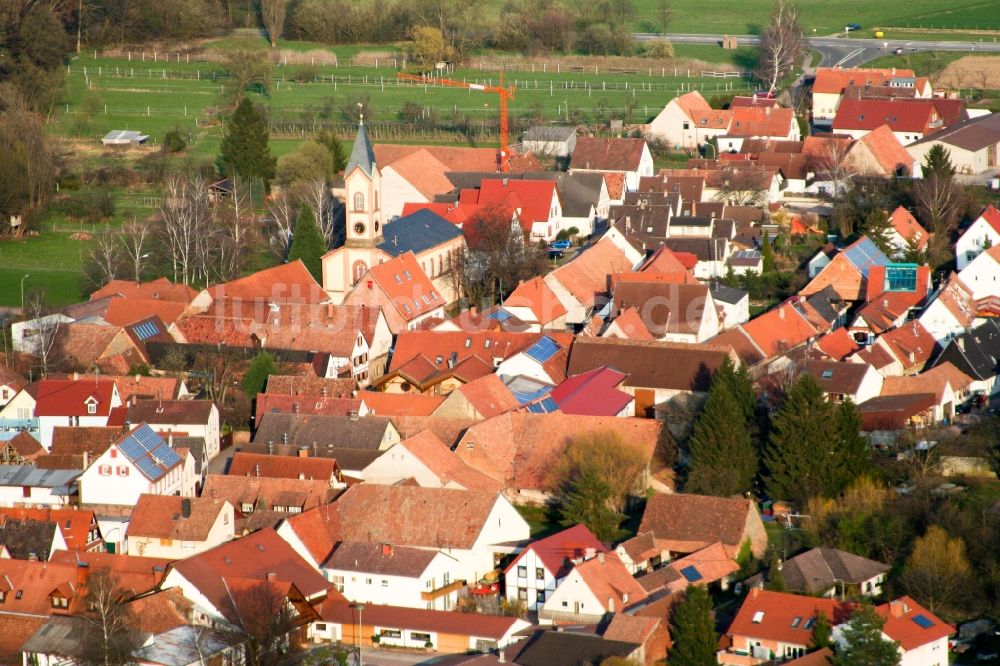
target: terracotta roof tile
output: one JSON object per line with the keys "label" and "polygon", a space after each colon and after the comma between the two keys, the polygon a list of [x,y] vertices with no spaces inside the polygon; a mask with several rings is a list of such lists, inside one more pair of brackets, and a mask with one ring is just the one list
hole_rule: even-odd
{"label": "terracotta roof tile", "polygon": [[277,394],[259,393],[256,399],[255,422],[260,423],[264,415],[269,413],[335,415],[342,416],[347,416],[361,411],[361,400],[357,398],[327,398],[311,396],[297,396]]}
{"label": "terracotta roof tile", "polygon": [[915,77],[913,70],[903,69],[848,68],[830,67],[819,67],[816,71],[816,75],[813,86],[813,93],[836,94],[842,94],[847,86],[879,85],[894,77]]}
{"label": "terracotta roof tile", "polygon": [[732,558],[730,549],[719,542],[715,542],[688,555],[671,561],[669,566],[681,575],[677,591],[682,591],[687,585],[692,584],[687,575],[692,567],[700,577],[694,584],[708,585],[740,571],[740,565]]}
{"label": "terracotta roof tile", "polygon": [[520,404],[497,374],[489,374],[472,380],[456,389],[483,418],[489,418],[519,407]]}
{"label": "terracotta roof tile", "polygon": [[581,338],[576,341],[571,349],[568,371],[570,375],[579,374],[598,367],[607,366],[627,374],[625,385],[629,387],[674,389],[684,391],[707,391],[709,376],[728,358],[733,358],[732,347],[715,344],[691,344],[654,341],[622,340],[610,338]]}
{"label": "terracotta roof tile", "polygon": [[[890,639],[899,642],[902,649],[909,652],[929,643],[954,634],[956,629],[944,622],[909,596],[904,596],[879,606],[875,610],[886,620],[883,631]],[[923,616],[923,624],[916,621],[918,616]],[[925,628],[924,624],[930,624]]]}
{"label": "terracotta roof tile", "polygon": [[796,123],[793,110],[768,106],[742,107],[730,107],[731,121],[727,134],[731,136],[756,137],[788,137],[794,128]]}
{"label": "terracotta roof tile", "polygon": [[868,149],[871,155],[882,168],[884,175],[892,176],[902,171],[906,176],[912,173],[915,160],[897,138],[890,127],[883,124],[869,132],[858,141]]}
{"label": "terracotta roof tile", "polygon": [[648,500],[637,532],[652,531],[657,543],[666,545],[668,550],[684,552],[694,552],[718,541],[732,551],[730,557],[737,552],[746,536],[745,531],[748,513],[757,513],[752,501],[690,494],[670,494],[656,493]]}
{"label": "terracotta roof tile", "polygon": [[445,484],[454,483],[467,490],[474,490],[491,494],[499,492],[504,487],[502,483],[471,467],[430,431],[423,431],[402,441],[396,446],[402,446],[421,462]]}
{"label": "terracotta roof tile", "polygon": [[272,455],[258,454],[239,451],[233,455],[226,473],[231,476],[261,477],[331,481],[337,479],[339,470],[336,461],[330,458]]}
{"label": "terracotta roof tile", "polygon": [[[148,495],[142,494],[133,509],[125,536],[134,537],[161,538],[188,541],[206,541],[226,503],[224,500],[203,497],[191,498],[182,498],[178,496]],[[183,515],[183,503],[188,503],[190,512],[188,516]]]}
{"label": "terracotta roof tile", "polygon": [[632,395],[618,388],[626,379],[628,375],[605,366],[569,377],[552,390],[549,395],[556,403],[562,413],[589,416],[615,416],[622,412],[634,399]]}
{"label": "terracotta roof tile", "polygon": [[888,100],[846,98],[841,101],[832,125],[834,131],[855,130],[874,130],[885,124],[894,132],[908,132],[927,134],[944,126],[941,116],[936,108],[933,100],[910,100],[906,99]]}
{"label": "terracotta roof tile", "polygon": [[603,238],[577,255],[567,263],[557,268],[546,276],[546,281],[555,280],[567,290],[585,307],[593,307],[600,296],[607,293],[609,288],[609,275],[631,271],[633,267],[631,262],[623,251],[609,238]]}
{"label": "terracotta roof tile", "polygon": [[[366,626],[389,626],[448,635],[464,635],[481,637],[498,641],[508,635],[512,628],[522,621],[514,617],[493,616],[476,613],[464,613],[453,611],[441,611],[409,608],[387,605],[366,605],[364,620]],[[323,603],[320,613],[323,621],[344,625],[357,624],[357,612],[352,603],[329,599]]]}
{"label": "terracotta roof tile", "polygon": [[90,295],[90,300],[96,300],[108,296],[119,295],[127,299],[140,299],[166,301],[187,304],[198,294],[195,290],[186,285],[172,283],[165,277],[142,283],[138,283],[127,280],[112,280]]}
{"label": "terracotta roof tile", "polygon": [[325,570],[345,571],[386,576],[396,576],[410,578],[419,578],[425,573],[438,553],[438,551],[392,544],[387,544],[364,541],[342,541],[323,565]]}
{"label": "terracotta roof tile", "polygon": [[39,382],[35,416],[94,416],[88,412],[87,404],[91,397],[96,404],[96,415],[107,416],[113,406],[111,397],[118,392],[114,381],[93,377],[76,380],[45,379]]}
{"label": "terracotta roof tile", "polygon": [[300,395],[334,398],[351,398],[357,386],[356,382],[352,379],[318,377],[314,375],[270,375],[267,381],[265,392],[269,394]]}
{"label": "terracotta roof tile", "polygon": [[47,452],[37,440],[26,431],[20,431],[12,438],[6,442],[20,457],[26,460],[31,460],[43,455]]}
{"label": "terracotta roof tile", "polygon": [[904,325],[882,334],[878,339],[878,348],[884,346],[902,365],[905,370],[924,365],[931,357],[937,349],[937,344],[932,334],[918,321],[911,321]]}
{"label": "terracotta roof tile", "polygon": [[585,561],[575,567],[573,571],[579,575],[605,611],[614,613],[642,601],[648,596],[645,590],[628,571],[615,552],[611,551]]}
{"label": "terracotta roof tile", "polygon": [[230,282],[212,286],[207,290],[213,300],[230,299],[238,299],[242,301],[258,301],[283,303],[292,302],[319,303],[329,298],[299,259],[291,262],[259,271],[249,276],[237,279]]}
{"label": "terracotta roof tile", "polygon": [[811,624],[807,621],[820,613],[826,615],[832,625],[838,624],[849,616],[851,607],[836,600],[761,590],[756,588],[750,591],[726,632],[728,636],[741,637],[778,642],[791,645],[811,645]]}
{"label": "terracotta roof tile", "polygon": [[357,399],[361,400],[371,411],[372,415],[393,417],[402,416],[430,416],[445,401],[446,396],[427,394],[397,394],[378,391],[362,391],[357,393]]}
{"label": "terracotta roof tile", "polygon": [[504,571],[510,571],[531,552],[557,580],[562,579],[574,565],[574,560],[582,562],[585,557],[608,551],[607,547],[603,544],[583,525],[575,525],[549,536],[532,542],[508,564]]}
{"label": "terracotta roof tile", "polygon": [[849,356],[861,349],[861,347],[845,328],[841,327],[820,337],[816,342],[816,347],[832,359],[838,361],[844,360]]}
{"label": "terracotta roof tile", "polygon": [[572,415],[556,413],[540,414],[517,412],[510,412],[474,425],[465,433],[455,450],[459,457],[470,465],[504,484],[508,489],[550,491],[552,469],[574,437],[597,432],[616,433],[624,442],[640,451],[650,465],[650,472],[655,475],[665,467],[657,455],[662,425],[657,421],[647,419]]}
{"label": "terracotta roof tile", "polygon": [[558,299],[555,294],[544,281],[542,277],[537,277],[522,283],[504,300],[504,307],[528,307],[535,316],[535,321],[544,325],[549,323],[566,314],[567,310]]}
{"label": "terracotta roof tile", "polygon": [[646,143],[641,139],[586,137],[578,137],[572,156],[570,164],[571,169],[621,171],[638,171]]}
{"label": "terracotta roof tile", "polygon": [[[369,274],[380,286],[392,305],[405,321],[410,321],[444,305],[444,301],[420,266],[413,252],[407,252],[369,269]],[[364,280],[362,280],[355,289],[364,289]]]}
{"label": "terracotta roof tile", "polygon": [[254,510],[273,511],[275,506],[284,507],[296,507],[303,511],[331,502],[335,494],[328,479],[305,480],[284,478],[231,476],[211,474],[206,476],[201,497],[228,501],[237,512],[248,513],[243,511],[243,504],[254,505]]}

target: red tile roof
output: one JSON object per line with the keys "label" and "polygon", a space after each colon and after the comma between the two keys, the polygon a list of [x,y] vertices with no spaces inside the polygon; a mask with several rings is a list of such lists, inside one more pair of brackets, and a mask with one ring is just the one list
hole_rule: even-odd
{"label": "red tile roof", "polygon": [[530,231],[531,223],[547,221],[550,217],[553,200],[559,199],[558,187],[554,181],[538,180],[512,180],[488,178],[482,181],[479,188],[475,190],[463,190],[461,196],[461,205],[473,204],[481,208],[498,207],[504,212],[505,217],[516,215],[526,231]]}
{"label": "red tile roof", "polygon": [[[575,560],[582,561],[586,557],[609,551],[585,525],[575,525],[547,537],[531,542],[503,571],[509,571],[522,562],[529,552],[533,552],[552,576],[558,580],[564,577],[573,566]],[[530,572],[530,576],[534,577],[534,572]]]}
{"label": "red tile roof", "polygon": [[551,289],[544,281],[542,277],[535,277],[518,285],[504,302],[504,306],[528,308],[534,315],[535,321],[543,325],[547,324],[568,313]]}
{"label": "red tile roof", "polygon": [[574,438],[597,432],[608,432],[616,434],[628,445],[640,452],[649,463],[652,475],[664,470],[664,465],[657,453],[662,424],[651,419],[572,415],[557,413],[539,414],[519,412],[509,412],[471,426],[456,446],[455,452],[471,466],[504,483],[506,487],[521,490],[551,490],[551,470]]}
{"label": "red tile roof", "polygon": [[841,361],[862,348],[846,329],[842,327],[824,335],[817,340],[816,345],[822,352],[834,360]]}
{"label": "red tile roof", "polygon": [[548,394],[556,403],[562,413],[590,416],[616,416],[635,399],[632,395],[617,388],[627,378],[626,374],[605,366],[567,378]]}
{"label": "red tile roof", "polygon": [[[91,530],[97,530],[97,523],[93,510],[73,509],[6,507],[0,509],[0,524],[8,519],[12,519],[24,521],[49,522],[56,523],[66,544],[67,550],[85,550],[92,542],[90,538]],[[94,541],[99,540],[99,535]]]}
{"label": "red tile roof", "polygon": [[[497,164],[496,150],[492,148],[482,148],[449,146],[386,144],[379,143],[374,146],[376,161],[380,168],[385,168],[408,156],[418,152],[427,153],[451,172],[496,172]],[[531,171],[542,171],[542,166],[534,156],[529,153],[512,156],[511,162],[512,172]]]}
{"label": "red tile roof", "polygon": [[850,607],[836,600],[769,591],[752,588],[747,596],[726,632],[727,636],[779,642],[791,645],[810,646],[812,639],[811,620],[819,613],[826,615],[832,625],[838,624],[850,615]]}
{"label": "red tile roof", "polygon": [[[444,301],[420,266],[412,250],[370,268],[368,274],[382,289],[391,303],[406,322],[424,315],[445,305]],[[355,289],[365,289],[366,277],[359,282]]]}
{"label": "red tile roof", "polygon": [[978,219],[982,219],[999,234],[1000,232],[1000,211],[992,203],[983,210]]}
{"label": "red tile roof", "polygon": [[[58,563],[55,559],[46,562],[0,558],[0,591],[5,592],[4,613],[43,616],[52,615],[54,610],[50,595],[57,590],[63,595],[69,598],[69,613],[77,612],[84,588],[84,579],[76,566]],[[72,556],[79,555],[73,551]]]}
{"label": "red tile roof", "polygon": [[[913,650],[934,641],[950,636],[956,632],[955,628],[944,622],[909,596],[904,596],[876,607],[876,612],[886,620],[883,631],[890,639],[899,642],[902,649],[906,651]],[[923,624],[918,624],[916,620],[919,616],[923,616]]]}
{"label": "red tile roof", "polygon": [[172,283],[164,277],[143,283],[138,283],[128,280],[112,280],[96,291],[91,294],[90,299],[92,301],[109,296],[119,295],[130,301],[134,299],[166,301],[187,304],[197,295],[197,291],[186,285]]}
{"label": "red tile roof", "polygon": [[573,259],[554,270],[546,276],[546,281],[554,280],[565,288],[578,301],[585,307],[593,307],[599,296],[608,293],[610,275],[631,271],[633,266],[626,254],[609,238],[604,238],[576,255]]}
{"label": "red tile roof", "polygon": [[294,261],[259,271],[249,276],[213,286],[207,290],[214,300],[227,299],[238,299],[244,301],[258,301],[284,303],[292,302],[319,303],[326,301],[328,297],[300,260]]}
{"label": "red tile roof", "polygon": [[[362,619],[365,626],[398,628],[402,630],[409,630],[435,633],[442,635],[479,637],[487,639],[499,640],[505,637],[520,620],[514,617],[496,616],[472,613],[418,609],[387,605],[369,605],[365,607]],[[340,600],[329,599],[324,602],[320,611],[320,616],[324,622],[354,626],[358,624],[358,613],[353,604]]]}
{"label": "red tile roof", "polygon": [[643,139],[587,137],[578,137],[572,156],[570,164],[571,169],[618,171],[638,171],[646,144]]}
{"label": "red tile roof", "polygon": [[918,321],[914,320],[900,327],[887,332],[879,337],[879,342],[884,343],[895,357],[900,361],[904,369],[909,369],[927,362],[936,350],[936,342],[932,334]]}
{"label": "red tile roof", "polygon": [[474,490],[494,495],[502,489],[502,484],[496,480],[469,466],[444,443],[429,430],[419,433],[400,442],[397,446],[402,446],[427,467],[443,484],[454,483],[467,490]]}
{"label": "red tile roof", "polygon": [[296,507],[303,511],[328,503],[333,499],[335,492],[331,487],[329,479],[302,480],[297,478],[279,478],[259,476],[226,476],[215,474],[207,474],[201,497],[211,498],[229,501],[237,512],[243,512],[242,504],[250,504],[254,506],[254,512],[261,510],[266,512],[273,511],[275,506],[282,507]]}
{"label": "red tile roof", "polygon": [[[889,126],[882,124],[862,137],[859,142],[867,148],[873,158],[880,166],[885,176],[893,176],[902,170],[904,176],[912,173],[915,160],[900,142]],[[827,169],[835,165],[826,163]]]}
{"label": "red tile roof", "polygon": [[333,458],[271,455],[241,452],[235,452],[226,473],[231,476],[262,477],[329,481],[337,479],[339,470],[336,462]]}
{"label": "red tile roof", "polygon": [[268,413],[339,415],[345,416],[350,414],[359,412],[361,405],[361,400],[357,398],[327,398],[311,396],[299,396],[276,394],[261,393],[257,395],[255,415],[255,423],[260,423],[264,415]]}
{"label": "red tile roof", "polygon": [[[118,391],[114,381],[95,377],[76,380],[45,379],[39,382],[34,416],[108,416],[112,407],[112,397]],[[89,414],[88,409],[88,402],[96,402],[96,414]]]}
{"label": "red tile roof", "polygon": [[741,325],[741,327],[768,358],[777,356],[806,341],[817,334],[817,330],[795,306],[787,302]]}
{"label": "red tile roof", "polygon": [[648,499],[638,530],[640,534],[647,531],[652,531],[656,543],[669,550],[681,552],[695,552],[718,541],[731,550],[730,557],[735,556],[746,536],[747,516],[757,512],[752,501],[691,494],[671,494],[657,493]]}
{"label": "red tile roof", "polygon": [[[133,508],[126,532],[126,537],[138,537],[168,539],[187,541],[206,541],[210,534],[226,504],[225,500],[203,497],[185,498],[173,496],[142,494]],[[186,502],[190,513],[185,517],[183,508]]]}
{"label": "red tile roof", "polygon": [[738,106],[730,108],[731,118],[731,123],[727,132],[728,136],[757,137],[788,137],[795,126],[794,110],[790,109],[767,106]]}
{"label": "red tile roof", "polygon": [[174,322],[183,314],[187,307],[187,303],[183,302],[132,298],[112,298],[102,318],[113,326],[127,326],[153,316],[159,317],[164,323],[168,325]]}
{"label": "red tile roof", "polygon": [[472,213],[476,212],[476,207],[460,206],[456,203],[408,203],[404,204],[402,211],[401,216],[404,217],[425,209],[435,213],[444,219],[457,225],[462,225],[472,217]]}
{"label": "red tile roof", "polygon": [[358,387],[353,379],[319,377],[312,375],[272,375],[268,377],[265,390],[267,394],[297,395],[336,398],[348,398],[353,397],[354,390]]}
{"label": "red tile roof", "polygon": [[539,338],[540,334],[524,332],[490,331],[457,332],[451,331],[403,331],[398,335],[389,369],[395,370],[422,354],[436,370],[447,370],[454,354],[454,364],[473,356],[481,356],[492,366],[494,359],[504,359],[525,348]]}
{"label": "red tile roof", "polygon": [[446,396],[427,394],[398,394],[375,391],[362,391],[357,393],[357,398],[363,402],[371,411],[372,415],[383,416],[430,416],[445,401]]}
{"label": "red tile roof", "polygon": [[621,200],[624,195],[625,187],[625,175],[620,173],[604,173],[606,186],[608,191],[609,199],[616,201]]}
{"label": "red tile roof", "polygon": [[470,381],[456,389],[483,418],[490,418],[518,407],[521,405],[497,374],[488,374]]}
{"label": "red tile roof", "polygon": [[643,600],[648,596],[646,591],[629,572],[613,550],[578,564],[574,569],[594,595],[604,610],[610,612],[618,612]]}
{"label": "red tile roof", "polygon": [[844,68],[834,67],[820,67],[816,69],[816,74],[813,86],[813,93],[842,94],[846,86],[880,85],[894,77],[915,77],[914,71],[906,69]]}
{"label": "red tile roof", "polygon": [[848,98],[842,100],[837,110],[832,126],[834,131],[853,130],[874,130],[886,124],[893,132],[907,132],[927,134],[944,126],[941,117],[932,100],[903,100],[852,99]]}
{"label": "red tile roof", "polygon": [[906,241],[911,241],[915,243],[917,249],[922,250],[927,244],[931,235],[927,231],[906,208],[900,206],[892,212],[888,219],[898,234]]}

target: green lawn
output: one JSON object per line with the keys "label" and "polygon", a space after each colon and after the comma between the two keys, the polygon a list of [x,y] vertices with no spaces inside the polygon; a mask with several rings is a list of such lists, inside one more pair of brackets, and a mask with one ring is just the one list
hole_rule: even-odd
{"label": "green lawn", "polygon": [[[867,0],[800,0],[801,23],[807,34],[829,34],[841,31],[846,24],[856,22],[866,29],[878,26],[937,28],[965,30],[974,29],[1000,29],[1000,0],[911,0],[905,4]],[[673,20],[668,28],[669,32],[723,34],[748,34],[758,32],[761,26],[766,24],[772,4],[771,0],[671,0]],[[655,18],[658,0],[637,0],[640,17],[636,25],[639,30],[659,31]]]}
{"label": "green lawn", "polygon": [[891,55],[885,56],[869,62],[864,66],[874,68],[884,68],[895,67],[911,69],[919,76],[938,72],[952,62],[970,54],[958,52],[941,52],[927,51],[925,52],[907,53],[901,56]]}

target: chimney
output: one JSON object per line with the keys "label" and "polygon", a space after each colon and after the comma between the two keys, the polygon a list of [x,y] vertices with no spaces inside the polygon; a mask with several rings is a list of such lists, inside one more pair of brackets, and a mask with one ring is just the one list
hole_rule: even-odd
{"label": "chimney", "polygon": [[[84,585],[88,584],[90,572],[88,563],[83,561],[78,560],[77,563],[76,580],[79,585]],[[30,555],[28,559],[31,559]]]}
{"label": "chimney", "polygon": [[498,648],[498,663],[504,664],[506,661],[505,649],[503,648]]}
{"label": "chimney", "polygon": [[779,307],[778,313],[779,317],[779,319],[783,321],[785,318],[785,311],[783,307]]}
{"label": "chimney", "polygon": [[83,462],[83,469],[87,469],[89,466],[89,452],[85,450],[84,450],[82,454]]}
{"label": "chimney", "polygon": [[606,564],[605,563],[605,552],[601,552],[597,554],[598,562],[602,565]]}
{"label": "chimney", "polygon": [[289,438],[287,432],[282,434],[282,443],[285,445],[289,444],[288,443]]}
{"label": "chimney", "polygon": [[277,580],[277,577],[275,572],[267,572],[265,575],[265,579],[272,582]]}
{"label": "chimney", "polygon": [[332,319],[334,317],[335,307],[332,303],[328,303],[327,306],[327,317],[328,319]]}
{"label": "chimney", "polygon": [[891,616],[897,618],[904,616],[909,610],[907,604],[901,600],[894,600],[889,603],[889,608]]}
{"label": "chimney", "polygon": [[74,372],[73,375],[73,379],[74,381],[78,381],[80,378],[80,376],[78,372]]}
{"label": "chimney", "polygon": [[323,398],[327,398],[327,388],[325,384],[324,384],[321,389],[321,394]]}
{"label": "chimney", "polygon": [[181,510],[183,518],[190,518],[191,514],[191,498],[183,498],[181,504]]}
{"label": "chimney", "polygon": [[259,464],[255,464],[254,467],[255,476],[257,477],[261,477],[260,476]]}
{"label": "chimney", "polygon": [[382,544],[381,551],[382,557],[387,558],[391,558],[394,554],[394,548],[392,544]]}
{"label": "chimney", "polygon": [[299,414],[300,408],[299,404],[300,403],[296,402],[293,405],[293,413],[295,414]]}
{"label": "chimney", "polygon": [[298,449],[298,457],[303,458],[308,458],[309,456],[309,449],[307,446],[303,446]]}
{"label": "chimney", "polygon": [[592,547],[587,547],[584,552],[584,561],[592,559],[596,556],[596,549]]}

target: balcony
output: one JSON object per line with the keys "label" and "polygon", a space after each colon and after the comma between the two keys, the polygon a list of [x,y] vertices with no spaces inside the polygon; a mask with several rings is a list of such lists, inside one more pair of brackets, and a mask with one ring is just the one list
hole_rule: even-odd
{"label": "balcony", "polygon": [[465,580],[457,580],[449,584],[430,591],[421,592],[421,599],[424,601],[433,601],[441,597],[445,596],[462,589],[465,585]]}

